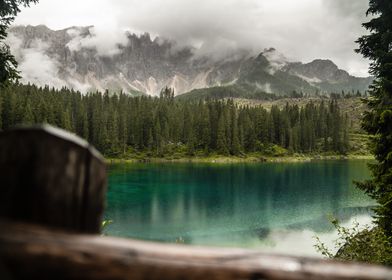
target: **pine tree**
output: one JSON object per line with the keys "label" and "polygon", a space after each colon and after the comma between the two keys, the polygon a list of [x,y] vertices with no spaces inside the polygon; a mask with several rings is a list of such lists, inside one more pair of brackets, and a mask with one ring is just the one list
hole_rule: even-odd
{"label": "pine tree", "polygon": [[20,4],[26,7],[33,3],[37,3],[37,0],[8,0],[6,1],[1,1],[0,4],[0,88],[4,87],[15,81],[19,79],[19,75],[16,69],[17,63],[14,57],[11,53],[8,45],[3,43],[7,36],[7,29],[11,24],[14,20],[16,16],[20,11]]}
{"label": "pine tree", "polygon": [[66,110],[61,112],[61,123],[60,127],[61,127],[66,130],[72,132],[73,130],[71,118],[69,110]]}
{"label": "pine tree", "polygon": [[112,109],[110,112],[108,119],[108,136],[110,143],[110,149],[112,153],[116,153],[117,154],[121,148],[120,149],[119,132],[119,128],[118,123],[119,125],[119,119],[117,111]]}
{"label": "pine tree", "polygon": [[[103,154],[113,156],[126,155],[127,150],[146,153],[161,156],[175,152],[173,147],[183,143],[186,147],[185,151],[189,156],[199,152],[239,155],[243,152],[263,152],[266,144],[276,144],[288,149],[292,152],[306,152],[315,151],[317,142],[326,140],[325,151],[345,152],[348,135],[347,120],[340,112],[337,102],[330,102],[329,106],[310,104],[301,109],[296,105],[285,104],[284,108],[273,106],[270,112],[261,107],[237,106],[233,101],[204,100],[197,102],[174,99],[172,91],[168,89],[160,98],[146,97],[131,97],[124,94],[92,93],[85,95],[65,88],[57,90],[48,87],[38,88],[33,85],[22,85],[18,84],[2,89],[1,96],[2,102],[1,117],[3,121],[3,127],[8,128],[20,123],[47,122],[76,133],[85,138],[99,149]],[[336,146],[327,145],[336,133]],[[320,123],[327,123],[323,128]],[[339,122],[340,126],[334,124]]]}
{"label": "pine tree", "polygon": [[31,106],[28,102],[25,107],[24,113],[22,118],[21,120],[21,124],[26,125],[30,125],[35,123],[35,119],[32,111]]}
{"label": "pine tree", "polygon": [[348,152],[349,148],[349,134],[348,130],[349,124],[349,118],[347,114],[347,112],[344,117],[343,124],[343,138],[341,150],[340,152],[344,154],[345,154]]}
{"label": "pine tree", "polygon": [[154,132],[154,140],[155,152],[157,156],[161,156],[163,155],[162,150],[162,142],[161,129],[160,120],[158,116],[155,121],[154,128],[153,126]]}
{"label": "pine tree", "polygon": [[232,155],[237,155],[241,152],[240,151],[239,133],[238,129],[237,114],[236,109],[234,105],[232,105],[230,109],[231,109],[231,144],[230,151]]}
{"label": "pine tree", "polygon": [[193,130],[192,129],[188,135],[187,144],[187,155],[192,156],[196,155],[195,154],[195,139]]}
{"label": "pine tree", "polygon": [[228,152],[227,139],[225,133],[225,120],[223,115],[222,114],[219,118],[218,122],[217,131],[217,146],[216,148],[218,153],[223,155],[227,155],[229,151]]}
{"label": "pine tree", "polygon": [[125,113],[122,112],[120,115],[119,126],[119,139],[123,155],[125,155],[127,147],[127,142],[128,136],[127,138],[128,132],[127,119]]}
{"label": "pine tree", "polygon": [[3,128],[3,120],[2,122],[3,114],[3,98],[1,94],[1,91],[0,94],[0,132]]}
{"label": "pine tree", "polygon": [[270,113],[267,118],[268,136],[268,142],[271,143],[275,143],[275,126],[274,122],[273,115]]}
{"label": "pine tree", "polygon": [[378,202],[378,206],[375,208],[376,216],[376,221],[389,237],[392,237],[392,124],[392,27],[392,3],[388,0],[370,0],[370,6],[367,12],[368,15],[372,15],[372,19],[362,25],[371,33],[358,39],[359,47],[358,51],[366,58],[371,59],[370,73],[376,78],[369,90],[370,97],[366,102],[369,109],[363,120],[363,127],[369,134],[374,136],[372,142],[372,151],[375,156],[377,163],[371,165],[372,179],[357,185]]}

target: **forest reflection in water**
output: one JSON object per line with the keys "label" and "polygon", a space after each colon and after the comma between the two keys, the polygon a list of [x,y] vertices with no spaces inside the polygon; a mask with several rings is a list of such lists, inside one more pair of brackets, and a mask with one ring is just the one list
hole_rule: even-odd
{"label": "forest reflection in water", "polygon": [[352,180],[362,180],[369,177],[366,161],[349,160],[351,161],[319,161],[300,163],[216,164],[172,163],[125,164],[112,166],[109,171],[109,190],[107,198],[108,204],[105,217],[114,221],[105,231],[109,235],[128,237],[166,242],[174,242],[179,239],[189,244],[220,246],[260,248],[268,251],[306,255],[315,255],[313,235],[317,235],[326,239],[329,244],[336,235],[330,222],[331,217],[339,218],[343,224],[350,224],[355,217],[360,223],[369,223],[373,202],[353,185]]}

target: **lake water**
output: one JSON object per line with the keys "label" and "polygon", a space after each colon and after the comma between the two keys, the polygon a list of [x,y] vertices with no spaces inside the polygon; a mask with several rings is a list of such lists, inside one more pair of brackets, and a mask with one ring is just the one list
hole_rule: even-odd
{"label": "lake water", "polygon": [[319,255],[312,247],[315,243],[314,236],[318,236],[329,245],[336,236],[329,220],[333,217],[338,218],[342,224],[350,224],[355,220],[362,224],[370,223],[371,207],[374,203],[353,185],[352,180],[362,180],[369,177],[366,161],[319,161],[300,163],[213,164],[171,163],[128,164],[111,166],[109,170],[109,186],[105,218],[114,221],[104,231],[108,235],[166,242],[181,242],[200,245],[256,248],[264,251],[300,255]]}

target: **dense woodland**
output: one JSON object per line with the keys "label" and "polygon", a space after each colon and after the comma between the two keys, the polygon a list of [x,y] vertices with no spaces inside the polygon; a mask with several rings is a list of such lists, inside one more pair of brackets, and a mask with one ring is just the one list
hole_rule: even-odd
{"label": "dense woodland", "polygon": [[15,85],[1,89],[0,102],[0,127],[6,129],[19,124],[48,123],[75,133],[84,138],[94,145],[106,156],[124,156],[136,153],[143,153],[147,156],[166,156],[180,151],[190,156],[197,154],[241,155],[253,152],[260,152],[266,154],[275,154],[278,149],[301,153],[324,152],[346,153],[348,149],[348,117],[342,114],[335,99],[330,99],[318,104],[310,103],[302,108],[288,104],[282,108],[274,107],[269,111],[261,107],[238,106],[231,100],[204,100],[195,101],[179,100],[175,98],[172,90],[168,89],[163,90],[160,97],[131,97],[125,94],[93,93],[82,95],[81,93],[66,89],[58,90],[47,88],[41,88],[31,85]]}
{"label": "dense woodland", "polygon": [[320,93],[320,91],[316,91],[312,94],[307,94],[301,91],[297,92],[295,90],[286,94],[279,95],[272,93],[267,93],[258,89],[256,91],[250,84],[237,84],[239,85],[220,86],[207,88],[195,89],[187,93],[178,96],[179,99],[193,100],[193,101],[202,99],[211,98],[217,99],[234,98],[242,98],[250,100],[277,100],[283,98],[298,98],[317,97],[319,98],[328,96],[332,98],[339,99],[344,98],[363,97],[367,97],[367,92],[353,91],[346,91],[342,90],[340,93],[332,92],[328,94],[324,93]]}

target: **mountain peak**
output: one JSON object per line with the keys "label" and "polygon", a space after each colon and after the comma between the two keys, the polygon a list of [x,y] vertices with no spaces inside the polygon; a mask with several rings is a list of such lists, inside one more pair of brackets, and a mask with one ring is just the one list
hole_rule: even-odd
{"label": "mountain peak", "polygon": [[338,66],[332,61],[328,59],[316,59],[311,62],[306,64],[309,65],[315,65],[313,66],[318,67],[327,68],[327,67],[332,69],[333,68],[337,70],[338,68]]}
{"label": "mountain peak", "polygon": [[[109,38],[98,38],[96,33],[91,31],[92,26],[84,27],[72,27],[61,30],[54,31],[43,25],[37,26],[16,26],[9,29],[9,34],[14,42],[10,42],[12,51],[18,53],[17,57],[23,77],[22,82],[30,82],[57,87],[68,86],[82,91],[91,90],[121,90],[131,93],[137,91],[156,96],[164,86],[173,86],[176,94],[184,93],[194,89],[246,83],[247,89],[260,90],[278,94],[287,94],[295,90],[311,94],[317,91],[326,92],[333,90],[357,90],[364,91],[370,83],[370,79],[361,79],[350,76],[347,72],[339,69],[331,60],[317,59],[309,63],[292,63],[281,53],[274,48],[265,49],[255,57],[240,55],[242,50],[228,58],[218,59],[203,55],[196,55],[192,47],[176,48],[176,43],[156,37],[153,41],[149,33],[139,35],[128,33],[124,34],[125,41],[116,46]],[[108,53],[102,54],[99,48],[104,48]]]}

